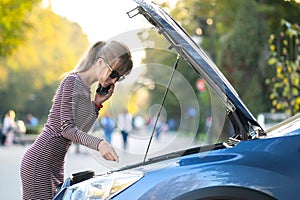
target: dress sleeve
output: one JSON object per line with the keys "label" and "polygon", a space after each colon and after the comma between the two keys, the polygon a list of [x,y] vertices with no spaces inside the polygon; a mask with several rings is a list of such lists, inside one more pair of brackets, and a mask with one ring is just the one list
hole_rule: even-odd
{"label": "dress sleeve", "polygon": [[[61,117],[61,129],[63,137],[73,142],[78,143],[93,149],[98,150],[98,145],[103,139],[95,137],[79,129],[76,123],[81,123],[76,118],[75,120],[76,113],[80,112],[84,112],[84,110],[76,110],[77,107],[76,104],[80,103],[80,93],[76,92],[76,77],[67,77],[64,84],[61,89],[61,105],[60,109]],[[83,106],[88,112],[91,108],[93,112],[90,113],[90,121],[89,123],[93,124],[97,117],[98,112],[91,101],[84,103],[88,104]]]}

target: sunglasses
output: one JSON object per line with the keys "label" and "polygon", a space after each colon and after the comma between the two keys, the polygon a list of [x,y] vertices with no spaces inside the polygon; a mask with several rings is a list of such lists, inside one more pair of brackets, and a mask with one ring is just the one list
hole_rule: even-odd
{"label": "sunglasses", "polygon": [[117,79],[118,82],[119,80],[119,82],[125,79],[125,76],[124,75],[120,75],[119,72],[118,72],[112,68],[108,62],[103,57],[99,57],[98,59],[102,59],[111,72],[109,76],[111,79]]}

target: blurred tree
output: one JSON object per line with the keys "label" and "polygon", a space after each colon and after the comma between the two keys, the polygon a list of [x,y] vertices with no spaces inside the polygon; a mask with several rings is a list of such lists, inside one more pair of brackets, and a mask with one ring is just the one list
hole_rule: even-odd
{"label": "blurred tree", "polygon": [[31,26],[31,21],[27,18],[34,5],[40,2],[40,0],[1,0],[0,9],[0,58],[6,57],[12,53],[18,46],[24,42],[26,38],[24,34]]}
{"label": "blurred tree", "polygon": [[[200,108],[201,112],[199,124],[199,131],[204,131],[205,127],[205,121],[206,115],[210,113],[209,107],[210,103],[208,90],[201,92],[198,91],[196,87],[196,83],[200,76],[194,72],[194,70],[186,61],[181,59],[178,64],[177,71],[174,76],[171,86],[164,105],[165,110],[167,111],[168,119],[172,119],[183,124],[184,127],[189,126],[183,123],[188,123],[186,119],[188,119],[188,110],[192,107],[196,109]],[[161,104],[164,95],[176,61],[177,53],[173,50],[168,50],[169,43],[159,35],[151,30],[151,31],[142,33],[140,37],[144,44],[146,53],[143,63],[147,63],[147,72],[145,77],[153,82],[153,86],[149,87],[149,91],[150,105]],[[198,96],[199,102],[196,102]],[[184,121],[180,120],[184,119]]]}
{"label": "blurred tree", "polygon": [[290,22],[295,23],[300,21],[300,4],[299,0],[256,0],[262,7],[257,8],[264,13],[265,20],[267,20],[268,27],[270,27],[270,32],[268,33],[277,33],[281,31],[281,26],[278,24],[280,24],[282,19],[284,19]]}
{"label": "blurred tree", "polygon": [[290,115],[294,115],[300,111],[300,42],[299,38],[300,32],[300,28],[298,24],[292,24],[285,20],[282,20],[281,25],[281,31],[278,35],[271,34],[269,39],[270,49],[270,57],[268,62],[271,67],[275,68],[275,76],[266,80],[272,86],[272,90],[270,96],[272,102],[273,108],[273,112],[277,111],[286,113]]}
{"label": "blurred tree", "polygon": [[46,118],[57,86],[60,80],[60,76],[69,71],[73,68],[81,56],[89,45],[87,37],[82,31],[78,24],[69,22],[68,20],[55,14],[48,8],[36,6],[31,14],[27,16],[32,23],[32,29],[23,33],[27,39],[27,42],[17,48],[11,56],[1,60],[0,65],[0,71],[7,71],[6,81],[0,85],[0,93],[1,99],[0,110],[1,114],[9,108],[13,108],[18,112],[24,115],[29,112],[40,118]]}
{"label": "blurred tree", "polygon": [[264,79],[262,69],[259,62],[261,54],[264,51],[265,47],[261,37],[257,37],[263,35],[260,27],[265,27],[260,24],[264,22],[257,23],[258,20],[256,11],[257,5],[255,1],[239,1],[237,5],[238,8],[233,22],[231,31],[228,32],[224,38],[219,54],[222,58],[220,63],[221,67],[229,80],[238,92],[249,108],[256,113],[260,111],[263,111],[266,106],[262,97],[264,96],[261,84]]}
{"label": "blurred tree", "polygon": [[[286,18],[292,21],[296,21],[300,19],[300,5],[294,0],[287,1],[281,0],[251,0],[247,1],[235,0],[229,0],[225,1],[219,0],[204,0],[200,1],[194,0],[178,0],[175,8],[167,2],[161,4],[179,24],[183,26],[188,33],[194,37],[196,41],[208,52],[209,56],[213,59],[236,89],[245,103],[255,115],[261,112],[266,112],[271,109],[271,105],[268,94],[269,89],[265,82],[265,78],[272,73],[267,67],[268,51],[268,45],[267,41],[270,32],[279,28],[277,24],[282,18]],[[147,50],[145,59],[151,62],[156,61],[164,65],[171,66],[170,61],[175,60],[172,54],[166,55],[162,53],[153,53]],[[183,74],[189,74],[188,68],[184,67],[179,71]],[[199,77],[189,77],[189,81],[192,83]],[[155,100],[157,96],[161,96],[162,92],[151,95]],[[151,37],[144,38],[147,43],[151,44]],[[174,108],[174,116],[180,115]],[[154,40],[155,44],[160,43]]]}
{"label": "blurred tree", "polygon": [[[233,85],[243,100],[253,113],[266,112],[271,109],[268,93],[271,89],[265,84],[265,78],[272,72],[267,68],[268,50],[268,44],[267,42],[269,34],[279,29],[278,24],[282,18],[289,19],[292,23],[300,20],[300,4],[293,0],[288,1],[280,0],[252,0],[248,1],[232,0],[223,1],[219,0],[205,0],[201,1],[193,0],[178,0],[175,8],[171,11],[171,15],[185,28],[190,35],[195,35],[197,40],[202,47],[206,50],[212,59],[213,59]],[[248,78],[251,82],[246,83],[243,78]],[[253,103],[253,98],[260,103]],[[250,86],[256,90],[249,90]],[[207,20],[210,20],[210,26]],[[166,3],[162,5],[168,6]],[[251,77],[249,76],[250,71]]]}

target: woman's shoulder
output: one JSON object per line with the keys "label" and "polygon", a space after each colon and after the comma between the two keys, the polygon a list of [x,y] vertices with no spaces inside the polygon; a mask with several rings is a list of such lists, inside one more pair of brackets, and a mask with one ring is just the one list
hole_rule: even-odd
{"label": "woman's shoulder", "polygon": [[67,85],[71,86],[72,85],[74,89],[80,93],[85,93],[89,94],[90,92],[90,88],[84,84],[83,80],[81,78],[78,73],[72,73],[68,74],[65,78],[65,82],[67,82]]}
{"label": "woman's shoulder", "polygon": [[62,81],[64,83],[70,83],[82,85],[79,83],[82,83],[80,76],[79,77],[78,73],[70,73],[66,75]]}
{"label": "woman's shoulder", "polygon": [[79,78],[79,77],[78,73],[71,72],[71,73],[66,74],[65,78],[63,79],[66,80],[71,80],[69,79],[74,80]]}
{"label": "woman's shoulder", "polygon": [[63,88],[78,87],[80,85],[79,81],[80,83],[80,79],[78,78],[79,76],[75,73],[71,73],[66,75],[65,76],[62,80],[60,84],[59,88]]}

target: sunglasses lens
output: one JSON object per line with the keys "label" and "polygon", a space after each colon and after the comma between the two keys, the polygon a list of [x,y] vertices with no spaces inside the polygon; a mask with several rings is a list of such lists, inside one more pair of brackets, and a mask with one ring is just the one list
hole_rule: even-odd
{"label": "sunglasses lens", "polygon": [[110,78],[113,79],[118,78],[119,80],[120,76],[119,73],[117,71],[113,70],[110,75]]}

